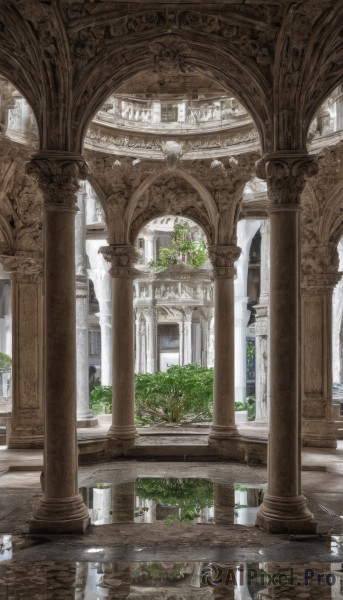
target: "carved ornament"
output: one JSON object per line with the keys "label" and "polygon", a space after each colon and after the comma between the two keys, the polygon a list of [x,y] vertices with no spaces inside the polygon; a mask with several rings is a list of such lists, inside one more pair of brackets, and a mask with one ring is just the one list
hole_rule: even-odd
{"label": "carved ornament", "polygon": [[116,277],[133,278],[138,277],[142,272],[132,266],[138,261],[138,253],[135,247],[130,245],[111,245],[109,246],[100,247],[99,251],[104,257],[106,261],[111,263],[111,268],[109,272],[112,277]]}
{"label": "carved ornament", "polygon": [[35,155],[27,165],[26,170],[29,175],[38,181],[39,185],[43,192],[44,200],[44,205],[59,205],[67,207],[75,207],[77,202],[77,192],[79,188],[78,179],[87,179],[88,171],[88,167],[84,159],[81,155],[76,155],[66,152],[46,152]]}
{"label": "carved ornament", "polygon": [[257,176],[267,181],[268,196],[271,204],[271,208],[278,207],[283,207],[289,205],[300,204],[300,197],[308,178],[311,177],[317,173],[317,166],[315,157],[308,155],[304,155],[275,153],[275,154],[266,155],[262,160],[257,163]]}
{"label": "carved ornament", "polygon": [[239,257],[241,253],[241,249],[237,246],[233,245],[213,245],[208,247],[209,256],[213,266],[214,277],[217,278],[233,278],[235,275],[235,270],[234,263]]}

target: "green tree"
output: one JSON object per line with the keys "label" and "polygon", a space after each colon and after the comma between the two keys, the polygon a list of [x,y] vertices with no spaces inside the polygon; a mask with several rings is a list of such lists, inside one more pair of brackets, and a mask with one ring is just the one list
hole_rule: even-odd
{"label": "green tree", "polygon": [[175,221],[173,229],[170,235],[171,236],[172,244],[170,248],[164,247],[160,249],[159,258],[157,261],[152,261],[148,264],[156,270],[177,264],[181,261],[193,267],[198,268],[202,267],[208,258],[207,248],[204,240],[196,241],[192,239],[190,224],[186,221],[183,220],[179,221]]}
{"label": "green tree", "polygon": [[1,352],[0,352],[0,374],[6,373],[11,371],[12,363],[11,357],[6,354]]}

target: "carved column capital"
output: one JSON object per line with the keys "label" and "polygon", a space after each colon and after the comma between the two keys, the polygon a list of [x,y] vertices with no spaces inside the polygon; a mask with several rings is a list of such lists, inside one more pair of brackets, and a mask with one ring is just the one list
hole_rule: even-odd
{"label": "carved column capital", "polygon": [[53,207],[54,211],[59,208],[63,210],[76,210],[77,194],[79,187],[78,179],[86,179],[89,171],[87,164],[83,156],[69,152],[57,151],[43,151],[33,156],[31,160],[26,166],[26,170],[27,174],[36,179],[43,192],[44,200],[44,204],[46,208]]}
{"label": "carved column capital", "polygon": [[214,277],[229,277],[233,278],[235,274],[235,270],[234,263],[239,257],[241,253],[241,249],[235,245],[213,245],[209,247],[209,256],[213,266]]}
{"label": "carved column capital", "polygon": [[141,271],[132,267],[137,260],[139,255],[135,247],[131,245],[111,245],[107,246],[99,247],[99,252],[103,255],[106,261],[111,263],[111,268],[109,272],[112,277],[121,277],[134,278],[141,275]]}
{"label": "carved column capital", "polygon": [[304,293],[313,293],[313,287],[325,290],[329,288],[333,289],[340,280],[343,273],[338,271],[339,261],[336,245],[330,242],[314,246],[304,244],[302,248],[301,261],[301,273],[302,277],[301,286]]}
{"label": "carved column capital", "polygon": [[30,281],[36,280],[43,274],[43,260],[42,256],[23,252],[18,252],[14,255],[0,255],[0,261],[2,264],[5,272],[11,274],[13,277],[23,279]]}
{"label": "carved column capital", "polygon": [[316,174],[318,170],[317,161],[316,157],[303,153],[292,153],[276,152],[274,153],[265,155],[256,165],[256,173],[258,177],[267,181],[268,195],[270,202],[270,211],[283,210],[287,209],[294,210],[296,205],[300,205],[300,197],[306,183],[306,180]]}

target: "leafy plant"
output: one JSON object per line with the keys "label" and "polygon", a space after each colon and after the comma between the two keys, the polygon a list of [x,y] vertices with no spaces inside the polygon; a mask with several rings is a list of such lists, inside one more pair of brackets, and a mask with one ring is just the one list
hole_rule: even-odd
{"label": "leafy plant", "polygon": [[171,515],[165,518],[164,522],[168,524],[177,521],[192,521],[200,510],[207,507],[213,506],[213,484],[211,480],[197,478],[191,479],[163,478],[144,478],[136,480],[135,492],[140,498],[152,500],[164,506],[174,506],[180,508],[180,515]]}
{"label": "leafy plant", "polygon": [[6,373],[11,371],[12,364],[12,360],[11,357],[4,353],[0,352],[0,374]]}
{"label": "leafy plant", "polygon": [[208,369],[195,364],[183,366],[172,366],[167,371],[150,374],[136,374],[136,413],[141,418],[147,415],[158,421],[166,421],[172,423],[179,423],[187,417],[193,420],[200,418],[207,420],[212,418],[213,382],[213,369]]}
{"label": "leafy plant", "polygon": [[186,221],[183,220],[179,221],[175,221],[173,230],[170,235],[171,236],[172,244],[170,248],[164,247],[160,249],[158,261],[150,261],[149,266],[155,269],[167,268],[168,266],[177,264],[181,261],[193,267],[198,268],[202,267],[208,258],[207,248],[204,240],[196,241],[192,239],[190,224]]}
{"label": "leafy plant", "polygon": [[91,390],[90,395],[90,404],[94,414],[102,414],[100,413],[108,414],[112,413],[112,386],[96,386]]}

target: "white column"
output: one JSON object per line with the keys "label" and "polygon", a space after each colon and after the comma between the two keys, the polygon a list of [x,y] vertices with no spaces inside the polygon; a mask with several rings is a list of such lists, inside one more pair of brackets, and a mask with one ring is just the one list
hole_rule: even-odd
{"label": "white column", "polygon": [[207,330],[207,364],[206,366],[210,368],[214,367],[214,308],[210,308],[208,313]]}
{"label": "white column", "polygon": [[[332,367],[333,383],[342,383],[342,348],[343,340],[341,339],[343,312],[343,280],[341,279],[336,286],[333,292],[333,300],[332,315],[334,326],[332,332]],[[343,240],[342,238],[337,248],[339,256],[339,270],[343,271]]]}
{"label": "white column", "polygon": [[147,264],[151,261],[155,259],[155,251],[154,247],[155,241],[155,234],[151,232],[147,232],[144,237],[145,243],[145,263]]}
{"label": "white column", "polygon": [[185,309],[184,324],[184,364],[186,365],[192,363],[192,311],[188,309]]}
{"label": "white column", "polygon": [[99,303],[99,321],[101,332],[101,384],[107,386],[112,385],[112,305],[111,278],[108,272],[108,266],[103,256],[99,251],[99,249],[103,243],[103,240],[87,240],[87,253],[91,269],[88,270],[89,277],[93,281],[95,293]]}
{"label": "white column", "polygon": [[241,254],[236,263],[236,276],[234,285],[235,295],[235,375],[235,402],[244,402],[246,398],[246,333],[250,312],[247,308],[248,299],[247,292],[247,286],[250,248],[251,242],[260,225],[260,221],[241,220],[237,226],[237,244],[242,250]]}
{"label": "white column", "polygon": [[98,420],[93,418],[93,414],[89,406],[89,359],[88,336],[88,317],[89,313],[88,298],[88,282],[86,256],[86,224],[85,207],[86,195],[84,187],[82,185],[77,195],[77,205],[79,210],[76,214],[75,225],[75,252],[76,274],[76,337],[77,391],[77,423],[79,427],[93,426],[97,424]]}
{"label": "white column", "polygon": [[144,309],[144,313],[146,325],[146,353],[147,357],[146,366],[146,373],[152,373],[156,372],[157,366],[157,331],[156,326],[156,309],[153,307],[149,307]]}
{"label": "white column", "polygon": [[260,283],[260,293],[259,304],[255,307],[256,313],[256,352],[255,356],[256,362],[256,424],[267,424],[269,416],[269,400],[270,394],[268,361],[269,353],[269,319],[268,314],[269,308],[269,290],[270,236],[270,227],[269,220],[264,220],[261,225],[261,250]]}

